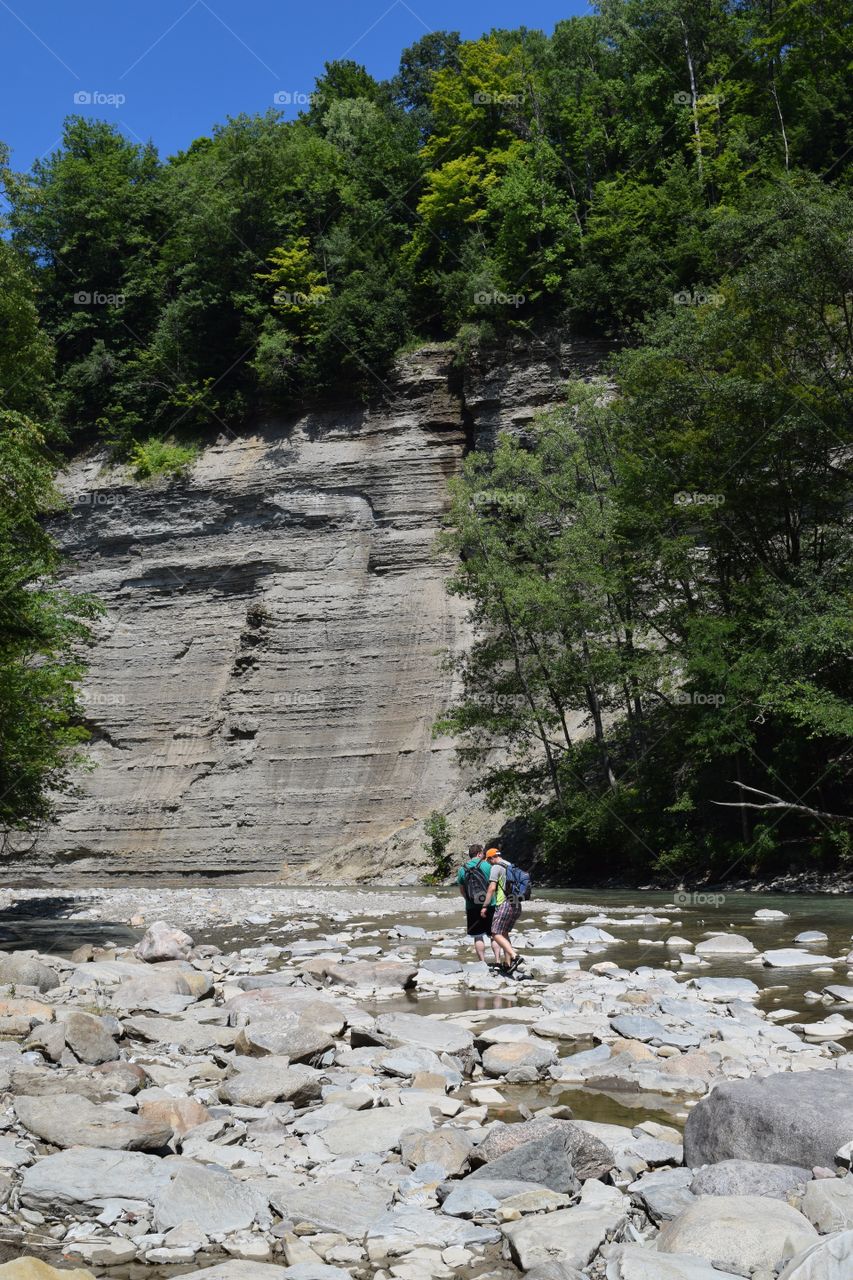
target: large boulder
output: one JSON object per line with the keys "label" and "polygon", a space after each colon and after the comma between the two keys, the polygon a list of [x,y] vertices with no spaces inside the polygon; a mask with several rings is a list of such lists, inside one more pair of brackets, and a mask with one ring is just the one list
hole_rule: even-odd
{"label": "large boulder", "polygon": [[[608,1262],[606,1275],[608,1280],[740,1280],[733,1273],[716,1269],[702,1259],[686,1255],[660,1254],[656,1250],[640,1245],[620,1245]],[[531,1280],[532,1272],[525,1279]]]}
{"label": "large boulder", "polygon": [[806,1167],[823,1166],[834,1167],[835,1151],[853,1136],[853,1071],[829,1070],[774,1074],[742,1081],[721,1082],[690,1111],[685,1129],[684,1142],[685,1164],[695,1168],[725,1160],[740,1159]]}
{"label": "large boulder", "polygon": [[272,1055],[288,1057],[292,1062],[312,1062],[335,1045],[335,1037],[342,1033],[346,1024],[346,1011],[338,1004],[306,990],[277,986],[272,986],[242,992],[229,1000],[226,1006],[231,1024],[240,1028],[236,1041],[237,1052],[257,1056]]}
{"label": "large boulder", "polygon": [[656,1241],[659,1252],[694,1255],[721,1269],[726,1269],[740,1275],[749,1276],[753,1270],[766,1269],[772,1273],[779,1264],[810,1245],[817,1237],[815,1229],[802,1214],[787,1204],[771,1197],[743,1196],[700,1196],[677,1218],[663,1225]]}
{"label": "large boulder", "polygon": [[49,992],[60,985],[60,980],[56,972],[44,963],[36,951],[19,951],[10,953],[0,953],[0,985],[9,985],[17,987],[32,987],[41,992]]}
{"label": "large boulder", "polygon": [[735,1159],[722,1161],[699,1170],[690,1184],[690,1191],[695,1195],[714,1195],[735,1196],[744,1195],[761,1196],[786,1200],[792,1195],[802,1191],[804,1186],[812,1177],[811,1171],[802,1167]]}
{"label": "large boulder", "polygon": [[445,1126],[434,1131],[412,1131],[404,1133],[401,1139],[401,1151],[403,1162],[413,1168],[421,1164],[437,1164],[448,1177],[456,1176],[467,1166],[474,1141],[465,1130]]}
{"label": "large boulder", "polygon": [[580,1183],[576,1177],[572,1161],[572,1146],[563,1133],[553,1131],[525,1143],[481,1166],[469,1175],[466,1181],[485,1180],[514,1180],[543,1186],[557,1192],[576,1194],[580,1189]]}
{"label": "large boulder", "polygon": [[121,1108],[102,1104],[98,1105],[77,1094],[56,1094],[30,1097],[18,1097],[15,1102],[15,1111],[19,1122],[25,1129],[53,1145],[62,1148],[81,1146],[119,1150],[156,1150],[165,1147],[172,1136],[172,1127],[156,1117],[136,1115]]}
{"label": "large boulder", "polygon": [[161,920],[155,922],[151,925],[135,948],[135,954],[142,960],[148,963],[186,959],[195,944],[191,936]]}
{"label": "large boulder", "polygon": [[89,1069],[79,1067],[58,1071],[28,1064],[17,1067],[12,1071],[11,1082],[12,1091],[19,1095],[41,1096],[55,1094],[75,1094],[93,1101],[104,1101],[121,1094],[135,1094],[150,1081],[143,1068],[137,1064],[117,1059]]}
{"label": "large boulder", "polygon": [[20,1189],[21,1203],[27,1208],[53,1215],[76,1213],[115,1199],[153,1203],[162,1187],[169,1182],[170,1175],[167,1162],[155,1156],[142,1153],[78,1147],[42,1158],[24,1170]]}
{"label": "large boulder", "polygon": [[536,1138],[543,1137],[550,1133],[560,1133],[566,1142],[575,1173],[580,1181],[601,1178],[615,1165],[614,1153],[594,1134],[586,1132],[572,1121],[542,1116],[525,1122],[510,1124],[496,1124],[472,1153],[472,1164],[487,1164]]}

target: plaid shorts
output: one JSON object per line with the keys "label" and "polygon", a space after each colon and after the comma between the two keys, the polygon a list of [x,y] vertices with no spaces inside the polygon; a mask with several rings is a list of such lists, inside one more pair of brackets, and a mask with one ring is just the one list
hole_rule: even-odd
{"label": "plaid shorts", "polygon": [[521,904],[508,899],[496,908],[491,929],[492,936],[499,935],[506,937],[515,925],[521,913]]}

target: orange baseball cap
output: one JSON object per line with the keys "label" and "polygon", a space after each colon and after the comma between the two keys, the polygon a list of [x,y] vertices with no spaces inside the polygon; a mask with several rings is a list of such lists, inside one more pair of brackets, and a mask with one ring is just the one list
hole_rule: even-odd
{"label": "orange baseball cap", "polygon": [[486,859],[490,859],[494,857],[500,856],[500,849],[493,847],[486,851],[484,856]]}

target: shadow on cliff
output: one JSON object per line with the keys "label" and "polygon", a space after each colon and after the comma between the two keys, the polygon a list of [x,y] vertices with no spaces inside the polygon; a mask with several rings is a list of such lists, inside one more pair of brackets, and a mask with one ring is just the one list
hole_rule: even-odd
{"label": "shadow on cliff", "polygon": [[83,944],[101,946],[112,943],[122,946],[134,945],[141,934],[121,922],[98,919],[73,919],[78,913],[96,905],[95,900],[74,896],[58,894],[54,896],[36,898],[22,897],[0,911],[0,950],[13,951],[34,949],[44,954],[68,955]]}

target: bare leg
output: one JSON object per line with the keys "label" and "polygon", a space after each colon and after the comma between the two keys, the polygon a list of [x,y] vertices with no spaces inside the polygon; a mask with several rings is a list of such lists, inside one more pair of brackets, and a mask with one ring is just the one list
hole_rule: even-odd
{"label": "bare leg", "polygon": [[475,950],[478,958],[481,962],[485,962],[485,939],[483,935],[475,935],[474,942]]}
{"label": "bare leg", "polygon": [[506,957],[509,964],[515,959],[516,954],[507,936],[497,934],[492,936],[493,945],[497,945]]}
{"label": "bare leg", "polygon": [[496,963],[500,965],[502,961],[502,953],[500,948],[495,939],[493,937],[491,941],[492,948]]}

